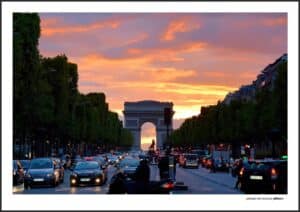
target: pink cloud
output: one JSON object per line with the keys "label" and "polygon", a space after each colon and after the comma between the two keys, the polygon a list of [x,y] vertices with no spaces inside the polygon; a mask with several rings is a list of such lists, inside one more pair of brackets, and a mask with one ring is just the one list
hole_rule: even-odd
{"label": "pink cloud", "polygon": [[88,24],[84,25],[68,26],[67,25],[63,26],[54,26],[53,23],[55,23],[59,20],[47,19],[43,19],[41,25],[42,36],[51,36],[59,34],[66,34],[75,33],[88,32],[92,30],[109,28],[111,29],[115,29],[119,27],[121,22],[116,20],[101,21]]}
{"label": "pink cloud", "polygon": [[167,27],[161,38],[161,40],[166,41],[170,41],[174,40],[177,33],[189,32],[200,28],[200,23],[198,22],[192,22],[194,21],[190,18],[186,17],[182,17],[179,19],[171,21]]}

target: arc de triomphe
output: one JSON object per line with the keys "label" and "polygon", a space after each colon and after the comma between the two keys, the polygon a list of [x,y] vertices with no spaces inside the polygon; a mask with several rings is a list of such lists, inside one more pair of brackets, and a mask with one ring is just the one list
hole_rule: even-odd
{"label": "arc de triomphe", "polygon": [[[133,135],[134,139],[134,144],[133,149],[140,149],[141,145],[141,127],[144,123],[149,122],[154,124],[156,129],[156,148],[162,148],[164,143],[167,136],[167,127],[164,122],[164,109],[169,108],[173,111],[173,102],[161,102],[149,100],[133,102],[125,102],[124,105],[124,112],[123,110],[124,118],[125,128],[131,131]],[[169,134],[173,129],[173,121],[171,117],[171,123],[169,127]]]}

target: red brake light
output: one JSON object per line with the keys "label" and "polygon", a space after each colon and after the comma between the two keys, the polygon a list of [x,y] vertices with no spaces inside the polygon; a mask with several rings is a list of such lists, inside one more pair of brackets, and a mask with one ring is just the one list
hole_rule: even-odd
{"label": "red brake light", "polygon": [[171,182],[167,182],[168,183],[164,183],[162,186],[162,188],[167,189],[173,189],[174,188],[174,184]]}
{"label": "red brake light", "polygon": [[273,176],[277,175],[276,169],[274,168],[272,168],[271,171],[271,175]]}

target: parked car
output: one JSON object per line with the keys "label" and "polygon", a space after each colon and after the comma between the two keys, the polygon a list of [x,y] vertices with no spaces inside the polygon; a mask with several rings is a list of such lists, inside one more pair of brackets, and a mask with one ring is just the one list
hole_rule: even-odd
{"label": "parked car", "polygon": [[20,160],[20,162],[22,166],[24,171],[24,175],[25,175],[30,165],[30,160]]}
{"label": "parked car", "polygon": [[97,161],[80,161],[76,163],[75,167],[71,170],[72,172],[70,176],[70,185],[71,187],[83,185],[103,185],[106,181],[105,176],[102,169]]}
{"label": "parked car", "polygon": [[180,155],[179,160],[179,166],[183,167],[184,168],[190,167],[197,168],[198,168],[198,155],[196,154],[190,154],[187,153]]}
{"label": "parked car", "polygon": [[21,161],[15,160],[13,160],[13,185],[17,185],[20,184],[24,182],[24,170],[20,162]]}
{"label": "parked car", "polygon": [[41,185],[49,185],[54,187],[58,184],[60,180],[60,176],[59,172],[52,159],[53,158],[35,158],[33,159],[32,159],[28,170],[25,176],[24,181],[24,188],[26,189],[29,187]]}
{"label": "parked car", "polygon": [[267,194],[271,193],[286,194],[287,192],[287,160],[263,160],[261,161],[250,161],[247,166],[245,164],[240,172],[240,184],[239,186],[241,190],[245,191],[245,193],[267,193]]}

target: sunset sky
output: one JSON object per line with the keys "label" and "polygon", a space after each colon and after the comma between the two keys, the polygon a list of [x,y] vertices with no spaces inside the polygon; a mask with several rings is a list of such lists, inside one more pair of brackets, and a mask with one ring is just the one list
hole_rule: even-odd
{"label": "sunset sky", "polygon": [[[70,61],[78,64],[79,80],[78,86],[81,93],[98,92],[104,92],[111,111],[118,112],[121,118],[125,101],[155,100],[162,101],[172,101],[176,112],[174,116],[174,128],[178,128],[185,118],[199,114],[201,106],[216,104],[218,100],[223,100],[227,93],[238,89],[241,85],[250,84],[261,70],[283,54],[287,52],[287,15],[283,13],[121,13],[40,13],[41,21],[41,37],[39,43],[39,47],[41,55],[50,57],[65,53]],[[142,142],[151,142],[151,138],[155,136],[154,125],[146,124],[143,127],[143,137]]]}

